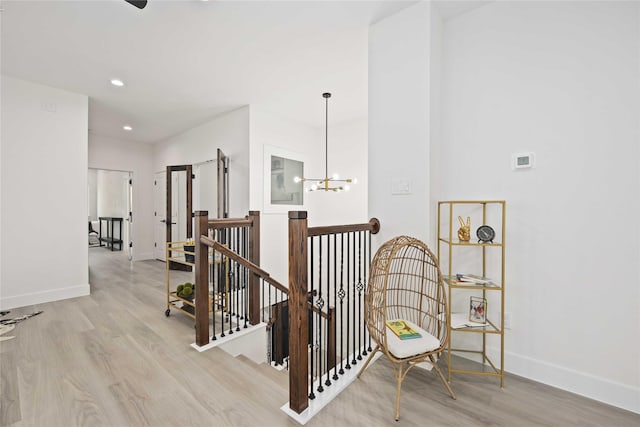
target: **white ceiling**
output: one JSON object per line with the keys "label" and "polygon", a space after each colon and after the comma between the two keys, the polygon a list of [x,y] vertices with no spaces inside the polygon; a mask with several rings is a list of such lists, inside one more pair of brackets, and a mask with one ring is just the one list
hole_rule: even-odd
{"label": "white ceiling", "polygon": [[[252,1],[150,0],[146,8],[141,11],[122,0],[45,1],[3,1],[1,15],[1,65],[3,74],[88,95],[90,132],[133,141],[154,142],[168,138],[220,114],[248,104],[260,105],[271,111],[314,126],[324,124],[324,91],[331,91],[330,122],[335,123],[365,117],[367,110],[367,41],[369,25],[410,5],[416,1]],[[125,81],[126,87],[117,88],[108,83],[114,77]],[[121,128],[128,123],[135,129],[127,133]]]}

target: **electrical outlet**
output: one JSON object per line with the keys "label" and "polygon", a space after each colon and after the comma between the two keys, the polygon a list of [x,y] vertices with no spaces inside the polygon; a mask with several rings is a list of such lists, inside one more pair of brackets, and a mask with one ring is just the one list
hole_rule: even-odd
{"label": "electrical outlet", "polygon": [[508,329],[510,330],[512,326],[512,317],[511,313],[507,312],[505,312],[504,315],[504,328],[502,329]]}

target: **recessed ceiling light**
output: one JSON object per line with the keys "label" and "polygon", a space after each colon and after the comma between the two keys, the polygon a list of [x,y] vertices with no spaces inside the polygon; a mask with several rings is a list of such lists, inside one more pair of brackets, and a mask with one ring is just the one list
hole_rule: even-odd
{"label": "recessed ceiling light", "polygon": [[122,80],[118,79],[113,79],[110,81],[112,85],[120,87],[124,86],[124,82]]}
{"label": "recessed ceiling light", "polygon": [[132,131],[132,127],[128,125],[124,125],[126,126],[123,126],[123,129],[126,131]]}

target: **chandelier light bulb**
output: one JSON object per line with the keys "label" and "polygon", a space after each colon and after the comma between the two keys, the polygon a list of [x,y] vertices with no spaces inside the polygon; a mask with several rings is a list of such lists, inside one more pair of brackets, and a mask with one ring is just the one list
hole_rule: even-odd
{"label": "chandelier light bulb", "polygon": [[318,189],[316,188],[318,188],[316,184],[315,184],[311,186],[311,191],[314,191]]}
{"label": "chandelier light bulb", "polygon": [[332,177],[333,180],[339,180],[339,175],[338,173],[334,173]]}
{"label": "chandelier light bulb", "polygon": [[357,184],[358,181],[357,178],[354,178],[351,180],[353,184]]}
{"label": "chandelier light bulb", "polygon": [[348,191],[350,190],[350,186],[349,185],[345,185],[344,187],[344,191]]}
{"label": "chandelier light bulb", "polygon": [[300,183],[301,182],[301,178],[299,176],[295,176],[294,178],[294,182],[296,183]]}

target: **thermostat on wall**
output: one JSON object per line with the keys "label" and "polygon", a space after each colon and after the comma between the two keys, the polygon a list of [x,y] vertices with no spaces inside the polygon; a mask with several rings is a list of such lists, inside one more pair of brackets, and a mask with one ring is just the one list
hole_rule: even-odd
{"label": "thermostat on wall", "polygon": [[513,169],[533,168],[534,154],[530,152],[528,153],[518,153],[513,155]]}

